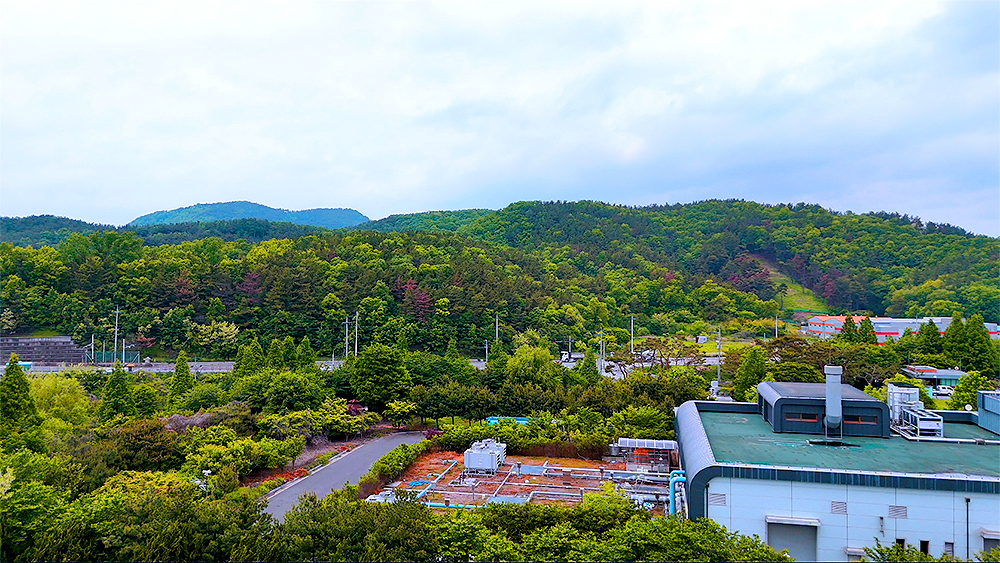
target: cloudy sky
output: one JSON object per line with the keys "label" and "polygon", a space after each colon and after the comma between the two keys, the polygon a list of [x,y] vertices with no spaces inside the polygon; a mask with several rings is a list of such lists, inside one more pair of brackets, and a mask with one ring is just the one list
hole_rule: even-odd
{"label": "cloudy sky", "polygon": [[203,2],[55,3],[6,1],[0,9],[0,215],[52,214],[117,225],[152,211],[207,202],[249,200],[281,208],[352,207],[373,218],[434,209],[499,208],[517,200],[596,200],[635,205],[733,197],[771,203],[808,201],[841,211],[891,210],[1000,236],[1000,2],[816,3],[407,3]]}

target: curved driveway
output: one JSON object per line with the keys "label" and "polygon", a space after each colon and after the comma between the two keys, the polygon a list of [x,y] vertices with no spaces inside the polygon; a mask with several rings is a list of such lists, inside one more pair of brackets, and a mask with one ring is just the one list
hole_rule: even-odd
{"label": "curved driveway", "polygon": [[273,515],[278,521],[282,521],[285,514],[295,505],[302,494],[310,492],[315,493],[318,498],[323,498],[333,490],[341,489],[345,484],[354,484],[369,471],[372,465],[381,457],[402,443],[414,444],[424,439],[424,434],[420,432],[408,432],[392,434],[364,444],[338,457],[312,474],[291,483],[286,487],[280,488],[269,496],[266,511]]}

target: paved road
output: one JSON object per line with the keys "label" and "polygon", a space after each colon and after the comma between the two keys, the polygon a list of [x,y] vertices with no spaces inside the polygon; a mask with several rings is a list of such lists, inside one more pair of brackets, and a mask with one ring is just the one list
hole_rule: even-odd
{"label": "paved road", "polygon": [[319,498],[325,497],[331,490],[340,489],[346,484],[356,484],[359,479],[364,476],[378,459],[402,443],[413,444],[425,439],[422,432],[409,432],[407,433],[396,433],[362,445],[345,454],[321,469],[310,475],[292,483],[269,498],[266,510],[278,520],[283,521],[284,514],[294,506],[303,493],[312,492]]}

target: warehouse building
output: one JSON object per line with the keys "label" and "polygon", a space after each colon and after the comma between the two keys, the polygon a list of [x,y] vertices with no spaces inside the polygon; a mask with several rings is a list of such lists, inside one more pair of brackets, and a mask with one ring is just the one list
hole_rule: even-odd
{"label": "warehouse building", "polygon": [[[977,412],[926,412],[916,398],[916,388],[894,387],[891,405],[858,397],[842,388],[837,377],[828,377],[828,386],[841,390],[841,397],[823,387],[799,388],[761,383],[758,403],[686,402],[676,410],[676,431],[682,465],[687,477],[685,492],[689,518],[707,517],[741,534],[756,534],[777,550],[787,549],[796,560],[848,561],[860,558],[866,545],[901,543],[934,555],[948,553],[968,559],[978,551],[996,548],[1000,537],[1000,435],[978,424]],[[908,427],[910,418],[926,415],[941,425],[939,431],[925,433]],[[1000,411],[1000,397],[990,395],[979,400]],[[786,417],[798,413],[817,416],[804,420]],[[846,422],[855,416],[875,418],[863,422]],[[817,388],[824,388],[822,401]]]}
{"label": "warehouse building", "polygon": [[[902,336],[907,328],[914,334],[919,333],[920,326],[932,320],[942,335],[951,321],[951,317],[894,318],[888,317],[870,317],[879,344],[883,343],[890,337],[897,341]],[[817,315],[808,319],[802,333],[823,339],[833,338],[839,334],[847,316]],[[986,329],[992,339],[1000,339],[1000,326],[996,323],[983,323]],[[854,317],[853,320],[856,326],[862,321],[864,317]]]}

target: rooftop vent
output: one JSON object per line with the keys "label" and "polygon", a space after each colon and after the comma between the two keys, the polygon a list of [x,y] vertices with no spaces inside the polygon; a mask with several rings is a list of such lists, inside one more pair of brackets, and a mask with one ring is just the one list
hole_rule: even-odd
{"label": "rooftop vent", "polygon": [[841,383],[843,370],[842,366],[825,365],[824,368],[826,383],[826,391],[825,395],[826,405],[824,421],[824,425],[827,437],[836,436],[842,436],[842,406]]}

